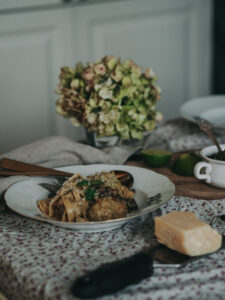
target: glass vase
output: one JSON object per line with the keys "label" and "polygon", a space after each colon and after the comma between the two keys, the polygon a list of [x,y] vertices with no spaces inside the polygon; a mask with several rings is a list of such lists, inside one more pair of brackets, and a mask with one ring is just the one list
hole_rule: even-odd
{"label": "glass vase", "polygon": [[97,132],[92,131],[90,132],[86,131],[86,135],[87,143],[91,146],[98,148],[113,147],[118,147],[125,148],[138,147],[143,148],[146,141],[150,133],[151,132],[145,132],[144,135],[143,139],[132,139],[126,140],[122,139],[118,136],[112,135],[114,136],[108,136],[98,137],[96,133]]}

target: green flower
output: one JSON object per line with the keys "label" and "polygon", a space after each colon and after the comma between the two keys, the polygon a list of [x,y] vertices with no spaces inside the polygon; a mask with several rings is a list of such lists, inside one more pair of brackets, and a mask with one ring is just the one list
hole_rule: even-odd
{"label": "green flower", "polygon": [[107,113],[101,112],[99,114],[99,121],[105,124],[111,123],[110,122],[110,120]]}
{"label": "green flower", "polygon": [[79,121],[74,117],[72,117],[70,118],[70,122],[71,122],[73,126],[77,127],[81,125]]}
{"label": "green flower", "polygon": [[73,89],[77,89],[79,87],[80,83],[79,79],[73,79],[70,84],[71,88]]}
{"label": "green flower", "polygon": [[135,113],[132,117],[133,120],[135,120],[135,122],[137,125],[141,125],[144,121],[146,119],[146,115],[145,114],[141,114]]}
{"label": "green flower", "polygon": [[139,66],[135,65],[134,65],[131,70],[132,75],[133,75],[138,78],[141,76],[141,68]]}
{"label": "green flower", "polygon": [[152,70],[154,69],[148,68],[146,69],[144,74],[146,78],[150,78],[151,79],[152,78],[153,80],[156,76],[155,72]]}
{"label": "green flower", "polygon": [[102,87],[98,93],[101,98],[106,99],[112,99],[112,91],[107,88],[108,87],[103,87],[103,89]]}
{"label": "green flower", "polygon": [[154,129],[155,128],[155,124],[154,120],[148,120],[150,121],[146,121],[144,125],[144,127],[146,131],[150,131]]}
{"label": "green flower", "polygon": [[76,65],[75,69],[76,75],[82,75],[82,74],[84,70],[83,64],[80,62],[79,61]]}
{"label": "green flower", "polygon": [[94,87],[95,91],[99,91],[99,90],[102,86],[102,84],[95,84]]}
{"label": "green flower", "polygon": [[105,131],[105,135],[110,136],[110,135],[114,135],[116,133],[114,127],[114,123],[110,123],[106,125],[104,129]]}
{"label": "green flower", "polygon": [[97,116],[95,113],[88,113],[87,115],[87,119],[88,123],[93,124],[96,122]]}
{"label": "green flower", "polygon": [[131,133],[132,138],[137,139],[142,139],[143,137],[143,132],[142,131],[138,131],[138,130],[133,129],[132,128]]}
{"label": "green flower", "polygon": [[60,115],[65,116],[63,117],[67,117],[67,111],[65,111],[60,103],[58,102],[56,105],[56,112]]}
{"label": "green flower", "polygon": [[90,81],[94,79],[95,77],[95,75],[92,69],[90,68],[88,68],[84,70],[83,75],[83,76],[86,81]]}
{"label": "green flower", "polygon": [[144,73],[138,65],[130,59],[120,62],[120,59],[113,56],[106,56],[92,63],[83,64],[78,62],[74,69],[66,66],[62,67],[59,77],[58,87],[56,91],[58,98],[56,104],[56,112],[62,116],[69,119],[74,126],[82,126],[88,130],[95,131],[99,136],[112,135],[117,135],[124,139],[136,138],[143,139],[143,132],[154,130],[157,122],[161,122],[163,117],[161,113],[156,111],[157,101],[160,99],[161,91],[160,87],[156,84],[157,78],[154,72],[151,68],[147,68]]}
{"label": "green flower", "polygon": [[106,64],[107,66],[110,71],[112,71],[115,67],[117,63],[117,61],[116,57],[112,56],[108,56],[105,58]]}
{"label": "green flower", "polygon": [[130,59],[126,59],[122,64],[123,67],[129,69],[130,69],[134,66],[136,65],[133,60]]}
{"label": "green flower", "polygon": [[116,129],[124,139],[128,139],[130,138],[129,131],[129,127],[127,123],[118,122],[116,125]]}
{"label": "green flower", "polygon": [[116,68],[114,73],[112,73],[111,77],[113,77],[111,78],[117,82],[121,81],[123,77],[123,73],[122,72],[123,70],[121,65],[118,65]]}
{"label": "green flower", "polygon": [[125,86],[129,86],[132,82],[130,77],[128,76],[127,76],[123,78],[122,81],[122,85]]}
{"label": "green flower", "polygon": [[94,69],[96,74],[99,75],[103,76],[104,75],[106,74],[106,69],[104,65],[105,64],[99,63],[101,64],[97,64]]}

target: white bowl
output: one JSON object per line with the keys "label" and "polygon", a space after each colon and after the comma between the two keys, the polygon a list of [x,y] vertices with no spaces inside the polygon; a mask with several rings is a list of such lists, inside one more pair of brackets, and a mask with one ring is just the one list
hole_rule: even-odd
{"label": "white bowl", "polygon": [[[209,157],[210,156],[218,152],[218,151],[217,147],[213,145],[214,146],[210,146],[203,148],[200,152],[200,154],[204,160],[204,161],[199,162],[195,165],[194,172],[194,176],[199,179],[203,180],[207,183],[213,186],[225,189],[225,161],[216,160]],[[225,150],[225,144],[221,144],[223,145],[220,145],[222,150]]]}

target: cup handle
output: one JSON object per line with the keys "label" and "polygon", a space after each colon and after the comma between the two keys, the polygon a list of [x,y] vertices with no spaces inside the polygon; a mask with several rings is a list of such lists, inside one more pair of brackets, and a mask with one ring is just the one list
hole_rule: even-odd
{"label": "cup handle", "polygon": [[[208,174],[212,171],[212,167],[211,164],[210,164],[206,162],[199,162],[195,165],[194,170],[194,176],[199,179],[204,180],[208,183],[211,183],[211,176]],[[203,168],[205,169],[205,173],[200,173]]]}

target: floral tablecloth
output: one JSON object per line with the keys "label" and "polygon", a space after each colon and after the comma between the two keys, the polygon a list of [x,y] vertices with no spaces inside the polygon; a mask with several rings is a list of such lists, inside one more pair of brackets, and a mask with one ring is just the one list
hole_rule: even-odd
{"label": "floral tablecloth", "polygon": [[[148,246],[152,247],[156,243],[153,232],[153,220],[150,215],[146,220],[139,219],[116,230],[97,233],[83,233],[69,230],[23,217],[9,210],[1,199],[0,204],[0,289],[8,298],[21,300],[32,299],[50,300],[61,299],[70,300],[75,299],[70,292],[71,283],[79,276],[105,263],[115,261],[137,253]],[[179,269],[161,267],[155,268],[153,277],[142,280],[139,284],[130,286],[116,294],[103,297],[100,299],[143,299],[147,300],[188,299],[225,299],[225,249],[208,257],[189,264]],[[220,215],[225,212],[225,199],[208,201],[175,196],[162,206],[162,214],[174,210],[186,210],[195,212],[198,217],[206,222],[210,222],[215,215]],[[185,123],[183,127],[176,122],[159,128],[166,135],[160,134],[160,143],[162,147],[173,149],[187,145],[193,147],[193,143],[209,143],[203,135],[200,139],[197,129]],[[216,229],[225,235],[225,222],[218,219],[215,224]],[[7,185],[5,181],[0,182],[1,193]],[[169,133],[175,137],[173,141]],[[11,152],[8,157],[14,157]]]}

